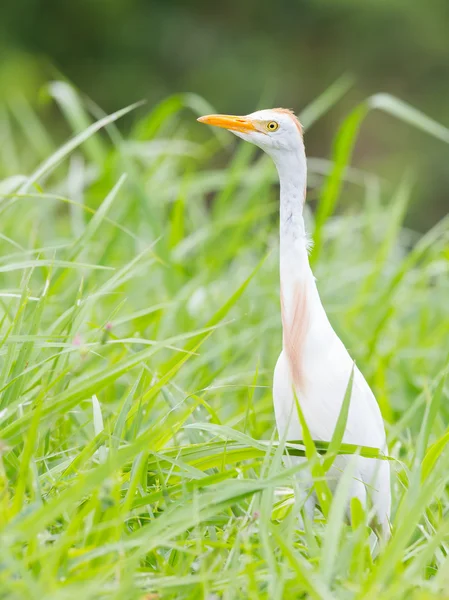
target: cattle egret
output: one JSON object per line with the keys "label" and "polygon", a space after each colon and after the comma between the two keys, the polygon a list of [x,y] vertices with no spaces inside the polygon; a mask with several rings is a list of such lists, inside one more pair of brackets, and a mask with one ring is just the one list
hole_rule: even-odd
{"label": "cattle egret", "polygon": [[[314,440],[331,441],[353,368],[354,372],[349,410],[343,442],[375,447],[387,452],[385,431],[382,416],[372,391],[343,344],[332,328],[322,304],[308,258],[308,244],[303,215],[306,192],[307,168],[302,126],[292,111],[285,109],[259,110],[246,116],[210,115],[199,118],[200,122],[227,129],[239,137],[258,146],[272,158],[276,166],[280,182],[280,301],[283,332],[283,347],[274,371],[273,390],[274,407],[278,433],[281,439],[294,440],[303,438],[295,399],[296,395],[309,430]],[[349,496],[357,498],[372,510],[374,521],[380,526],[384,536],[388,537],[391,498],[390,485],[390,470],[388,462],[361,457],[338,456],[328,474],[329,484],[333,488],[350,460],[355,462],[352,482]],[[313,499],[309,499],[308,512],[313,514]]]}

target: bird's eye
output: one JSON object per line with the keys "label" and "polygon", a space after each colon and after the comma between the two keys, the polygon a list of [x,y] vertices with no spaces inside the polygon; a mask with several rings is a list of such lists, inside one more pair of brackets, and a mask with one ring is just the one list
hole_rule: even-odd
{"label": "bird's eye", "polygon": [[268,131],[275,131],[279,128],[279,124],[277,122],[273,121],[267,123],[266,127]]}

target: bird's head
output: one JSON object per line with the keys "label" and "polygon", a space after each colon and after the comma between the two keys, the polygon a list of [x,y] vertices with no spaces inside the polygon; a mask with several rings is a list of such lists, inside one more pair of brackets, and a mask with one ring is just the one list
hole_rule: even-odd
{"label": "bird's head", "polygon": [[287,109],[278,108],[261,110],[245,116],[217,115],[209,115],[198,118],[199,122],[227,129],[239,137],[258,146],[275,160],[286,153],[294,152],[303,146],[302,135],[302,126],[293,112]]}

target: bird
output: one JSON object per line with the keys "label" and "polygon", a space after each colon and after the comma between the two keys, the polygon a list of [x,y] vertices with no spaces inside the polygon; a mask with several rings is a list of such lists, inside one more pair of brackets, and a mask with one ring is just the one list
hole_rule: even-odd
{"label": "bird", "polygon": [[[350,401],[343,442],[363,446],[372,446],[388,454],[384,423],[379,406],[366,380],[331,325],[323,306],[309,260],[309,242],[303,214],[307,187],[307,165],[302,124],[290,109],[277,108],[260,110],[244,116],[213,114],[198,118],[199,122],[228,130],[240,138],[257,146],[270,156],[277,169],[280,187],[279,269],[280,273],[280,307],[282,327],[282,349],[274,369],[273,382],[273,401],[278,436],[285,440],[303,440],[301,422],[296,405],[297,401],[313,440],[331,441],[347,389],[351,391]],[[353,470],[346,511],[350,520],[350,499],[357,498],[372,516],[372,522],[381,537],[388,538],[391,532],[390,521],[391,499],[390,469],[388,461],[359,456],[339,455],[328,472],[329,486],[334,491],[343,472],[350,462]],[[316,501],[313,495],[309,495],[306,510],[312,519]],[[352,376],[352,387],[348,384]]]}

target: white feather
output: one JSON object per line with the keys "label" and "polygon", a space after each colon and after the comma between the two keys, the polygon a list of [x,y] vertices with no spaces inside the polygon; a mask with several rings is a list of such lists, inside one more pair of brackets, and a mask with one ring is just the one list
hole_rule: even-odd
{"label": "white feather", "polygon": [[[313,439],[330,442],[336,425],[353,366],[353,360],[331,326],[323,307],[309,263],[308,254],[310,243],[305,230],[303,215],[307,178],[307,166],[301,126],[292,112],[279,109],[258,111],[245,117],[212,115],[199,119],[203,122],[230,129],[239,137],[258,146],[271,156],[277,168],[280,182],[280,278],[283,331],[283,348],[274,372],[273,392],[276,421],[280,438],[294,440],[303,438],[295,404],[295,392]],[[377,447],[387,454],[385,431],[380,410],[372,392],[359,369],[355,368],[348,418],[343,441],[352,444]],[[371,506],[386,537],[389,533],[390,501],[390,471],[388,462],[358,456],[350,495]],[[330,484],[333,488],[349,460],[347,456],[338,456],[329,473]]]}

